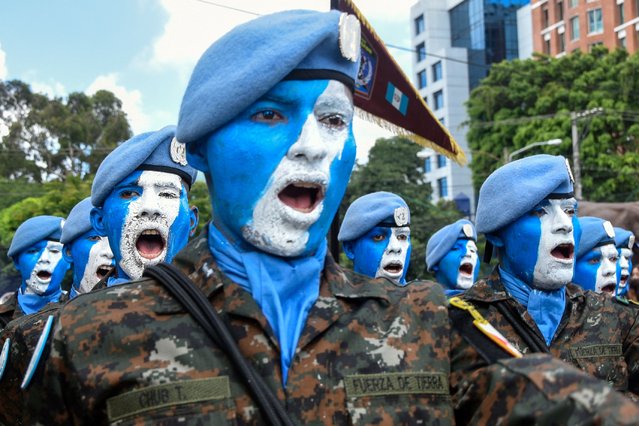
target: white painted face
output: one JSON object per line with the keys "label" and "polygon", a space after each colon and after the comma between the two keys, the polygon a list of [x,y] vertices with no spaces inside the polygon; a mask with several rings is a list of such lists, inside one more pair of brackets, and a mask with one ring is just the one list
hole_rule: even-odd
{"label": "white painted face", "polygon": [[[242,228],[243,238],[258,248],[277,255],[289,257],[302,254],[309,239],[309,228],[318,221],[324,206],[324,197],[331,178],[330,166],[335,159],[341,159],[342,151],[350,134],[350,127],[332,128],[322,123],[327,114],[343,116],[346,123],[350,123],[353,113],[353,101],[343,84],[331,80],[324,91],[317,99],[313,109],[307,117],[299,137],[279,163],[270,180],[267,189],[254,208],[251,222]],[[284,189],[290,186],[318,189],[316,200],[307,200],[286,196]]]}
{"label": "white painted face", "polygon": [[378,267],[375,278],[384,277],[396,282],[400,282],[401,278],[405,275],[405,268],[407,261],[407,257],[410,253],[409,249],[410,245],[410,227],[392,227],[389,240]]}
{"label": "white painted face", "polygon": [[607,244],[600,247],[601,253],[601,262],[597,270],[595,288],[595,292],[600,293],[607,289],[609,293],[613,293],[617,283],[616,269],[618,258],[618,252],[614,244]]}
{"label": "white painted face", "polygon": [[628,278],[630,274],[630,268],[631,260],[633,253],[631,249],[627,248],[621,248],[620,252],[619,260],[620,274],[620,278],[619,287],[623,289],[627,286]]}
{"label": "white painted face", "polygon": [[[146,266],[158,264],[166,258],[169,236],[169,231],[179,212],[182,183],[180,177],[174,174],[155,171],[143,171],[138,180],[137,185],[142,188],[140,196],[130,203],[121,234],[120,248],[121,256],[120,266],[131,279],[136,279],[142,276],[142,272]],[[164,243],[160,247],[137,247],[138,237],[143,233],[147,235],[159,235]]]}
{"label": "white painted face", "polygon": [[478,255],[477,246],[473,240],[467,240],[466,245],[466,252],[460,263],[459,271],[457,279],[457,288],[462,289],[467,289],[471,287],[476,280],[476,276],[475,272],[477,267]]}
{"label": "white painted face", "polygon": [[576,201],[573,197],[569,199],[550,199],[542,208],[544,213],[539,215],[541,230],[537,256],[533,276],[533,286],[540,289],[549,290],[554,290],[566,285],[571,282],[573,276],[574,258],[574,235],[573,218]]}
{"label": "white painted face", "polygon": [[62,259],[63,256],[62,251],[63,246],[61,243],[53,241],[48,241],[29,277],[26,281],[26,285],[25,294],[29,294],[44,295],[52,281],[55,268]]}
{"label": "white painted face", "polygon": [[101,276],[97,271],[104,270],[109,270],[113,268],[113,254],[110,248],[107,237],[99,237],[99,241],[95,242],[90,249],[88,260],[81,280],[79,286],[77,289],[78,294],[82,294],[91,291],[96,284],[100,281]]}

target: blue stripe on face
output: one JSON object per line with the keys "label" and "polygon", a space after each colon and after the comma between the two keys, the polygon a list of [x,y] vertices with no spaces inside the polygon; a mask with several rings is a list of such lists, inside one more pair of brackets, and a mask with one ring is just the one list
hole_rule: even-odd
{"label": "blue stripe on face", "polygon": [[355,241],[353,246],[354,260],[354,271],[370,277],[375,277],[377,271],[381,260],[388,245],[392,230],[388,227],[375,227]]}
{"label": "blue stripe on face", "polygon": [[596,288],[597,274],[602,262],[602,256],[601,249],[597,247],[586,253],[575,262],[574,282],[578,284],[583,288],[587,290],[595,291]]}
{"label": "blue stripe on face", "polygon": [[[44,240],[42,240],[23,251],[18,257],[16,266],[20,273],[22,278],[21,288],[23,292],[27,289],[28,281],[33,280],[32,273],[37,267],[51,272],[51,278],[43,294],[49,294],[58,290],[66,272],[70,266],[68,262],[63,258],[61,253],[62,247],[61,243]],[[38,265],[39,262],[46,262],[46,265],[42,264]]]}
{"label": "blue stripe on face", "polygon": [[500,265],[525,283],[530,285],[533,281],[534,270],[538,259],[538,250],[542,232],[540,219],[536,215],[528,213],[524,215],[514,222],[502,229],[499,234],[504,244]]}
{"label": "blue stripe on face", "polygon": [[[448,288],[453,289],[458,288],[459,269],[467,253],[467,244],[468,240],[464,239],[458,239],[453,246],[440,261],[437,265],[437,270],[435,274],[437,281]],[[479,268],[476,267],[474,271],[475,276],[473,282],[476,281],[476,277]]]}

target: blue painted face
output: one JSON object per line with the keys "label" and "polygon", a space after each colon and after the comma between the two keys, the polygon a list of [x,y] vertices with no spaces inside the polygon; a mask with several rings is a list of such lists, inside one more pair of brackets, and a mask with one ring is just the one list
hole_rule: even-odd
{"label": "blue painted face", "polygon": [[450,250],[440,261],[436,267],[435,277],[439,283],[451,289],[468,289],[476,282],[479,273],[480,265],[475,242],[469,239],[458,239]]}
{"label": "blue painted face", "polygon": [[377,226],[355,241],[343,243],[347,256],[353,260],[355,271],[374,278],[385,277],[396,283],[405,284],[405,277],[409,267],[411,248],[410,227],[383,227]]}
{"label": "blue painted face", "polygon": [[189,209],[187,192],[179,176],[173,173],[153,171],[136,171],[117,184],[105,201],[102,208],[94,208],[91,213],[92,226],[102,236],[107,237],[115,258],[118,278],[136,279],[141,277],[144,267],[165,261],[170,262],[173,258],[187,243],[189,237],[197,224],[197,218],[195,212]]}
{"label": "blue painted face", "polygon": [[618,253],[614,244],[607,244],[596,248],[587,252],[577,260],[575,265],[574,282],[578,284],[585,289],[600,293],[604,292],[610,294],[614,293],[617,283],[617,267]]}
{"label": "blue painted face", "polygon": [[633,253],[631,249],[623,247],[624,248],[618,248],[619,259],[617,263],[617,278],[618,286],[617,284],[616,294],[622,296],[626,294],[628,290],[628,286],[627,286],[629,277],[632,270],[632,257]]}
{"label": "blue painted face", "polygon": [[575,246],[575,241],[579,241],[581,230],[576,214],[577,202],[574,198],[568,199],[545,199],[531,211],[499,231],[497,235],[497,246],[502,245],[501,250],[500,266],[528,285],[532,287],[544,290],[554,290],[566,285],[571,281],[573,273]]}
{"label": "blue painted face", "polygon": [[82,294],[88,292],[115,267],[115,260],[111,249],[109,246],[107,237],[100,236],[98,232],[92,229],[86,232],[77,238],[69,245],[65,245],[65,260],[69,254],[73,264],[73,286],[75,290],[74,294]]}
{"label": "blue painted face", "polygon": [[62,244],[55,241],[42,240],[25,250],[18,256],[15,265],[22,277],[21,289],[24,294],[49,295],[58,291],[65,274],[70,265],[62,256]]}
{"label": "blue painted face", "polygon": [[353,102],[351,93],[342,83],[330,80],[282,81],[233,120],[212,134],[205,147],[205,151],[214,223],[231,239],[239,242],[244,241],[259,249],[276,255],[289,257],[312,254],[324,239],[345,191],[354,162],[356,149],[352,131]]}

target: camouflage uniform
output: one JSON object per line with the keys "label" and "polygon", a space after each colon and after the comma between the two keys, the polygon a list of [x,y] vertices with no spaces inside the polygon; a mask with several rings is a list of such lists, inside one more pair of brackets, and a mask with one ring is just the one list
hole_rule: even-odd
{"label": "camouflage uniform", "polygon": [[17,291],[12,293],[6,293],[10,296],[3,296],[3,303],[0,304],[0,330],[2,330],[9,322],[13,320],[21,317],[25,315],[25,314],[18,302],[17,295]]}
{"label": "camouflage uniform", "polygon": [[[251,295],[220,273],[209,251],[206,233],[189,244],[174,261],[202,289],[218,312],[224,315],[241,351],[281,401],[296,424],[427,424],[446,425],[454,423],[448,381],[450,370],[450,332],[445,299],[440,287],[432,283],[416,283],[400,289],[384,279],[374,280],[342,269],[327,256],[321,282],[319,299],[312,308],[289,371],[287,386],[282,388],[278,341]],[[41,392],[29,392],[26,415],[29,423],[126,424],[261,424],[260,412],[228,360],[184,310],[164,289],[152,280],[141,280],[78,296],[60,310]],[[474,372],[478,381],[493,389],[495,383],[506,387],[506,399],[495,405],[486,393],[478,394],[466,389],[465,404],[491,420],[543,413],[554,407],[574,420],[588,418],[605,403],[635,422],[639,420],[639,408],[594,379],[583,376],[594,401],[570,397],[576,390],[574,379],[568,387],[561,379],[565,366],[542,355],[542,359],[517,359]],[[533,377],[530,372],[540,373],[539,363],[549,366],[550,376]],[[551,378],[554,385],[540,393],[538,383]],[[617,415],[603,419],[616,425]],[[526,405],[511,410],[520,400]],[[490,401],[492,411],[485,408],[485,401]]]}
{"label": "camouflage uniform", "polygon": [[0,379],[0,422],[4,424],[22,424],[22,415],[24,400],[24,394],[20,387],[32,355],[45,323],[49,315],[55,315],[59,309],[60,304],[50,303],[37,313],[23,316],[9,322],[0,335],[0,348],[5,342],[10,337],[10,351],[4,373]]}
{"label": "camouflage uniform", "polygon": [[[531,349],[501,312],[497,308],[497,303],[504,304],[521,326],[526,328],[542,348],[546,348],[550,354],[594,376],[607,382],[615,389],[623,391],[639,392],[639,324],[637,324],[637,310],[631,309],[606,296],[583,290],[578,286],[570,284],[566,287],[566,309],[551,344],[549,349],[534,321],[523,306],[506,293],[496,268],[487,280],[480,280],[460,297],[475,306],[482,316],[519,350],[522,354],[532,353]],[[472,346],[458,334],[452,336],[454,372],[451,377],[451,388],[463,387],[467,372],[485,366],[486,362]],[[494,344],[486,339],[488,345]]]}

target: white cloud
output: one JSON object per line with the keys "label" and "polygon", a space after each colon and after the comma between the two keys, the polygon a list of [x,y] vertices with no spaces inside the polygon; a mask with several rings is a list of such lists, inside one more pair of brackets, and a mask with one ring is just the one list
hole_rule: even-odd
{"label": "white cloud", "polygon": [[52,80],[48,82],[38,81],[30,81],[29,84],[33,92],[43,94],[50,98],[61,97],[65,97],[67,94],[65,87],[59,82]]}
{"label": "white cloud", "polygon": [[87,94],[92,95],[99,90],[108,90],[115,94],[122,102],[122,108],[126,113],[134,134],[149,130],[149,126],[150,118],[143,112],[142,103],[142,96],[140,90],[129,90],[118,82],[118,78],[117,74],[111,73],[112,74],[101,75],[96,78],[89,86],[86,90]]}
{"label": "white cloud", "polygon": [[6,64],[6,54],[2,49],[1,43],[0,45],[0,80],[4,80],[6,79],[8,74],[8,70]]}

